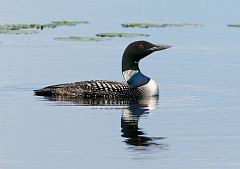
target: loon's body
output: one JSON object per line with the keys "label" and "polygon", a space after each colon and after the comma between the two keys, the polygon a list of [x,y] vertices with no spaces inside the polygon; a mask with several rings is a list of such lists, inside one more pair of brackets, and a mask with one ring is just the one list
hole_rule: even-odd
{"label": "loon's body", "polygon": [[132,43],[125,49],[122,60],[122,70],[123,76],[126,82],[121,82],[105,80],[98,80],[84,81],[72,83],[49,86],[38,90],[35,90],[35,94],[41,96],[60,96],[73,97],[94,98],[98,97],[111,98],[131,98],[153,96],[158,96],[159,92],[158,86],[156,82],[148,77],[142,74],[140,70],[138,65],[140,60],[155,51],[162,50],[166,49],[170,47],[169,45],[155,45],[151,43],[144,41],[137,41]]}

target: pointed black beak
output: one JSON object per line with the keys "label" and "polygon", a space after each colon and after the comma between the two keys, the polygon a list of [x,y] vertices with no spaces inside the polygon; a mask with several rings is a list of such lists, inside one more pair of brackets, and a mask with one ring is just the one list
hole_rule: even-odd
{"label": "pointed black beak", "polygon": [[156,45],[155,45],[152,47],[147,50],[153,51],[152,52],[166,49],[172,47],[171,45],[162,44],[158,44]]}

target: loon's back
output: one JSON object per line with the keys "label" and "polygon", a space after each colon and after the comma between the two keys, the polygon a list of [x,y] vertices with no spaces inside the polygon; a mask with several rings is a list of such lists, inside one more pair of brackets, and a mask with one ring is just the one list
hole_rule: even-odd
{"label": "loon's back", "polygon": [[140,93],[137,89],[130,86],[126,83],[125,82],[121,82],[105,80],[93,80],[89,81],[84,81],[72,83],[49,86],[38,90],[35,90],[35,95],[42,96],[66,96],[75,97],[92,98],[96,97],[111,98],[132,97],[140,97],[141,95],[141,91]]}

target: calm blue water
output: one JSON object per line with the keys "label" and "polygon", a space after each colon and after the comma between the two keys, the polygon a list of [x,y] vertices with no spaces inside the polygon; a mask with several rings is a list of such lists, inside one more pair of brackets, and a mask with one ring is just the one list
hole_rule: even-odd
{"label": "calm blue water", "polygon": [[[119,168],[154,168],[177,169],[181,168],[190,169],[238,169],[240,165],[240,137],[239,133],[240,125],[240,81],[239,77],[240,67],[240,45],[239,41],[240,29],[227,27],[227,24],[239,23],[239,1],[193,1],[187,0],[178,2],[173,0],[145,1],[76,1],[72,0],[62,1],[1,0],[0,13],[0,23],[46,23],[56,20],[86,20],[91,24],[72,27],[61,27],[54,29],[46,29],[35,35],[0,35],[0,141],[0,169],[32,169]],[[122,80],[120,64],[123,51],[127,45],[140,38],[120,38],[102,42],[64,42],[52,40],[56,36],[91,36],[103,32],[128,32],[149,34],[151,36],[143,39],[156,43],[164,43],[174,46],[167,50],[155,53],[143,60],[140,65],[143,72],[158,82],[160,89],[159,101],[153,98],[149,100],[129,101],[122,103],[110,102],[100,106],[79,103],[79,101],[53,101],[32,95],[34,90],[48,85],[92,79],[101,79]],[[130,22],[165,23],[177,23],[188,22],[202,24],[200,28],[127,29],[121,28],[120,24]]]}

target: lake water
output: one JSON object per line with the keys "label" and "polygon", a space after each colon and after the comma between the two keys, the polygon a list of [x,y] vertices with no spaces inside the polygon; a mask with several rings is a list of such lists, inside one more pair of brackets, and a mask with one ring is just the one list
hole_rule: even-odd
{"label": "lake water", "polygon": [[[240,169],[240,80],[239,76],[240,68],[240,29],[227,27],[227,24],[236,24],[240,22],[239,2],[235,0],[229,1],[194,1],[186,0],[177,2],[172,0],[146,1],[92,1],[85,2],[71,0],[61,1],[1,0],[0,13],[0,24],[35,23],[47,23],[58,20],[66,20],[89,21],[89,24],[72,27],[58,27],[54,29],[44,29],[37,34],[31,35],[6,35],[0,34],[0,123],[0,169],[42,169],[111,168],[118,169],[122,168],[171,169]],[[160,93],[159,99],[153,98],[134,101],[96,101],[90,101],[84,104],[78,100],[55,100],[34,96],[33,91],[48,85],[94,79],[123,80],[121,73],[121,59],[123,51],[128,44],[136,40],[143,39],[155,43],[164,43],[174,46],[169,49],[155,53],[140,62],[141,71],[159,83]],[[120,32],[149,34],[149,37],[137,38],[115,38],[111,41],[95,42],[83,42],[57,41],[52,38],[63,36],[93,36],[97,33]],[[122,28],[121,24],[131,22],[158,23],[197,23],[203,26],[195,28]]]}

